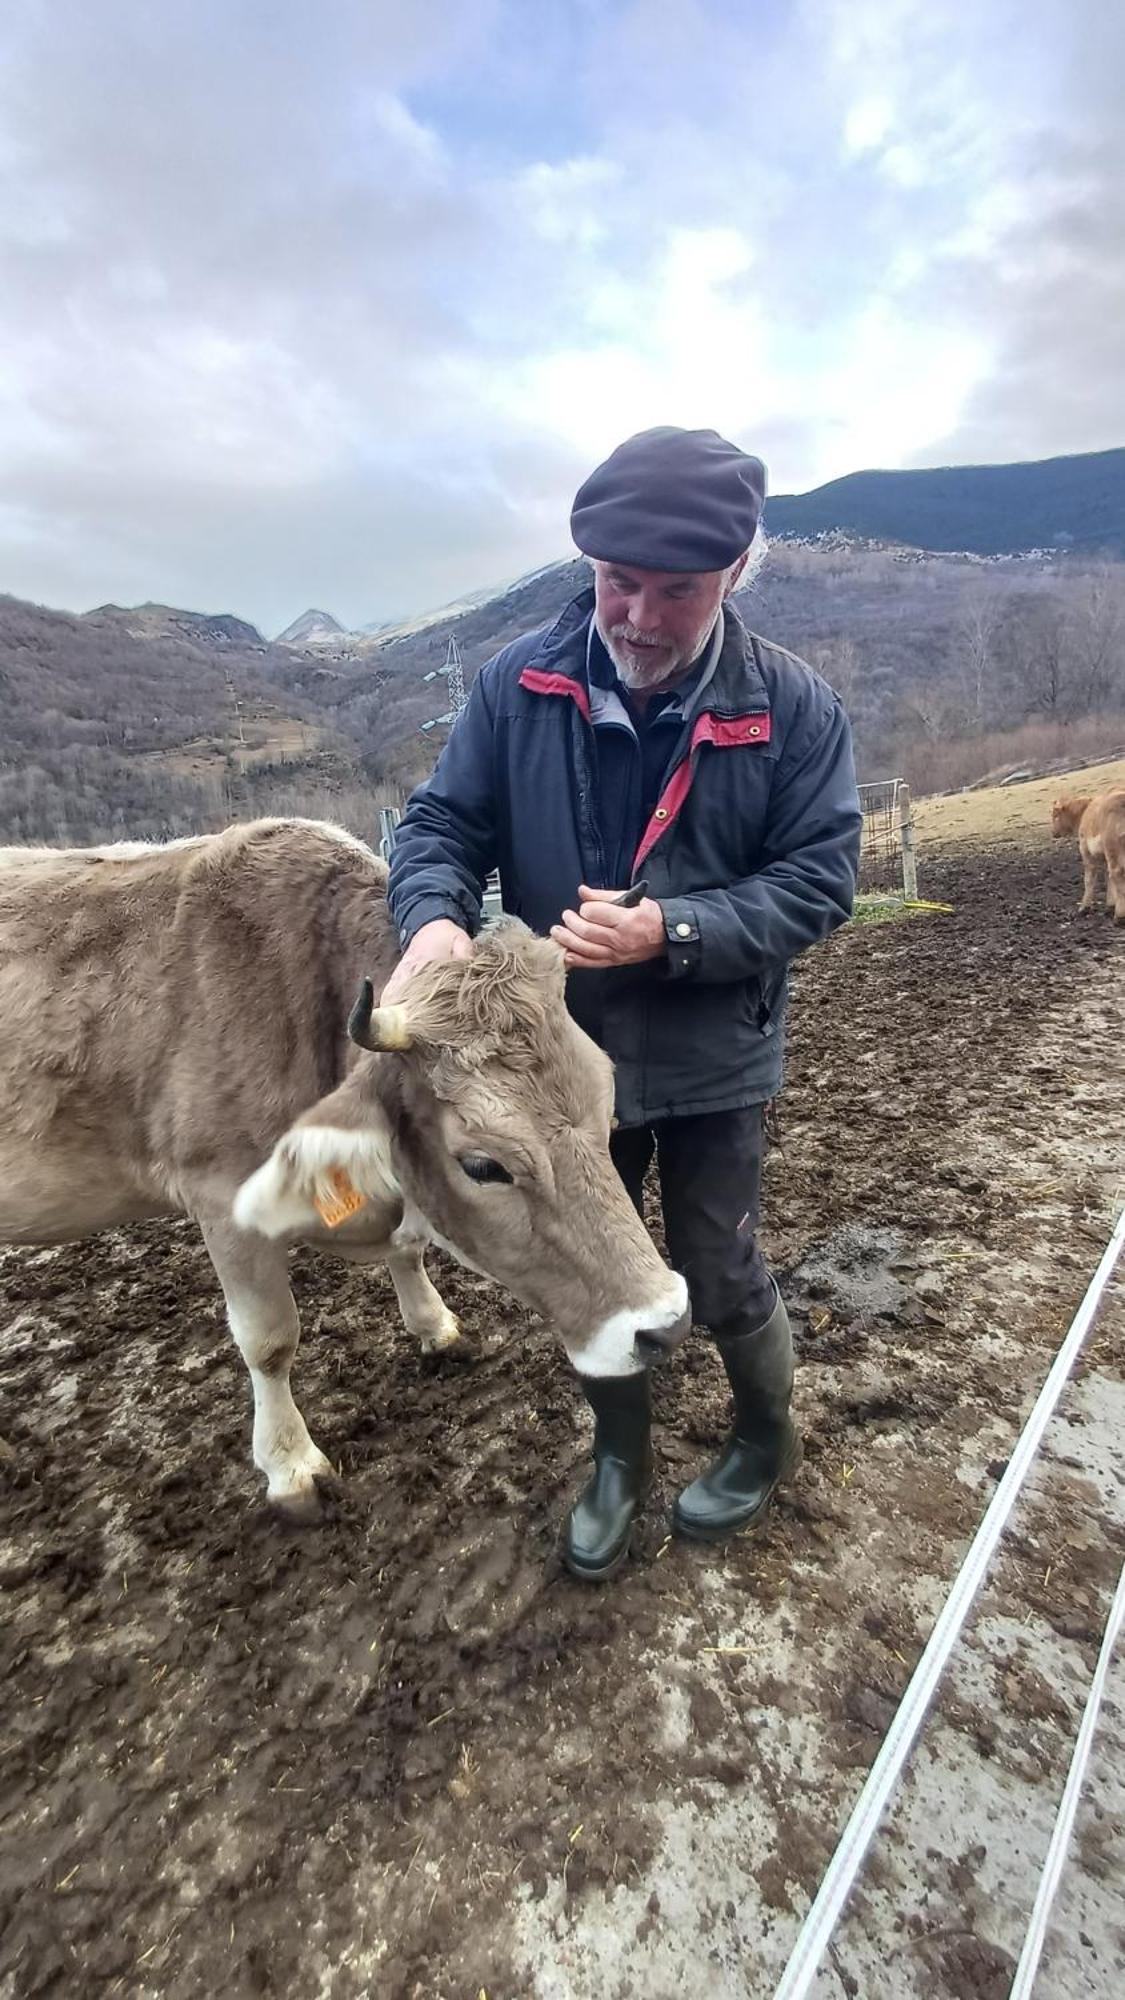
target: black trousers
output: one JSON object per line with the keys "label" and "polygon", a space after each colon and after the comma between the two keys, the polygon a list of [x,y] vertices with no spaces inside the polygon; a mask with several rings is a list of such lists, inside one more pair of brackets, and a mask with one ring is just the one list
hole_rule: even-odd
{"label": "black trousers", "polygon": [[764,1143],[764,1105],[736,1110],[660,1121],[654,1125],[621,1129],[610,1135],[613,1161],[638,1212],[643,1213],[643,1182],[655,1152],[657,1163],[669,1262],[687,1279],[695,1322],[722,1338],[760,1327],[773,1311],[776,1289],[756,1240]]}

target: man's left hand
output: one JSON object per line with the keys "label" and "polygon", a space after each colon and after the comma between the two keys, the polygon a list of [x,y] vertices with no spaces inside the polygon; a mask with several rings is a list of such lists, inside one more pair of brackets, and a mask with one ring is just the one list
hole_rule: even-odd
{"label": "man's left hand", "polygon": [[580,903],[577,911],[565,909],[560,923],[552,927],[551,936],[563,949],[567,967],[588,969],[638,964],[664,955],[667,945],[662,908],[658,902],[645,896],[635,907],[622,906],[619,899],[623,891],[591,888],[581,884],[579,891]]}

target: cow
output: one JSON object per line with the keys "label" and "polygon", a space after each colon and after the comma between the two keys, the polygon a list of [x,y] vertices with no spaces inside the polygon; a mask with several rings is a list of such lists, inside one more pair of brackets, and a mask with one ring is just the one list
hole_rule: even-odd
{"label": "cow", "polygon": [[254,1390],[253,1455],[273,1504],[294,1517],[316,1517],[330,1464],[313,1442],[289,1389],[300,1326],[287,1274],[287,1249],[298,1240],[389,1268],[406,1328],[430,1351],[456,1344],[460,1329],[424,1270],[423,1248],[434,1241],[554,1323],[579,1373],[629,1374],[671,1350],[689,1327],[686,1284],[661,1261],[609,1159],[612,1065],[566,1013],[562,953],[512,919],[484,928],[467,958],[420,972],[397,1007],[373,1004],[399,955],[381,860],[353,836],[320,821],[271,818],[180,841],[71,850],[0,848],[0,1242],[51,1245],[140,1219],[187,1214],[199,1223]]}
{"label": "cow", "polygon": [[1094,796],[1058,797],[1052,807],[1052,828],[1055,838],[1077,834],[1084,873],[1084,892],[1078,907],[1082,912],[1092,910],[1097,902],[1099,864],[1104,865],[1106,874],[1105,907],[1118,924],[1125,924],[1125,788],[1116,788]]}

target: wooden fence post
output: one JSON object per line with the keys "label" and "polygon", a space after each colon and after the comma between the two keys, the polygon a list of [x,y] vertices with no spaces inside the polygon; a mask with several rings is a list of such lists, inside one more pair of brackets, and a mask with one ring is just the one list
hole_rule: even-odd
{"label": "wooden fence post", "polygon": [[909,903],[917,900],[918,894],[916,854],[909,784],[901,781],[897,788],[898,823],[902,858],[903,888],[905,900]]}

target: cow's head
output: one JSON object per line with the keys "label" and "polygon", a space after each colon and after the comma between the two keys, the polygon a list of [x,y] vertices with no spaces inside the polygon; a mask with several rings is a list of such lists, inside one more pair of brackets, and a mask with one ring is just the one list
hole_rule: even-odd
{"label": "cow's head", "polygon": [[662,1262],[613,1168],[608,1146],[613,1100],[612,1064],[572,1020],[565,1006],[563,957],[555,946],[508,919],[484,931],[469,958],[424,968],[411,981],[401,1005],[375,1010],[368,985],[348,1024],[353,1040],[367,1052],[338,1089],[304,1114],[239,1193],[234,1214],[241,1225],[279,1236],[317,1227],[325,1189],[353,1189],[377,1206],[395,1195],[402,1204],[401,1232],[431,1238],[555,1323],[578,1372],[598,1376],[633,1372],[678,1344],[689,1324],[685,1282]]}
{"label": "cow's head", "polygon": [[1071,797],[1061,796],[1054,801],[1052,807],[1052,831],[1055,838],[1073,834],[1077,831],[1086,808],[1090,802],[1089,796]]}

